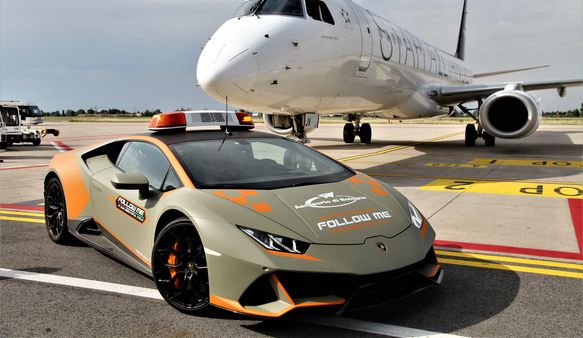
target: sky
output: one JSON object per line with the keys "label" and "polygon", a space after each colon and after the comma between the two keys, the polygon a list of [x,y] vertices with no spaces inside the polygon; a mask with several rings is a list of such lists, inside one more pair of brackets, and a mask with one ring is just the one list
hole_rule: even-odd
{"label": "sky", "polygon": [[[161,109],[166,112],[180,107],[198,109],[221,109],[224,105],[208,97],[196,84],[196,64],[204,43],[232,14],[242,1],[230,0],[109,0],[91,1],[69,0],[0,0],[0,100],[32,100],[44,111],[97,108],[102,109],[115,108],[136,111]],[[483,79],[475,82],[494,83],[510,81],[558,80],[583,78],[583,0],[468,0],[466,64],[476,73],[551,64],[550,68]],[[455,52],[463,0],[353,0],[359,4],[403,27],[427,42],[447,52]],[[553,90],[533,92],[534,96],[542,99],[541,106],[546,111],[580,108],[583,101],[583,88],[570,88],[562,100]]]}

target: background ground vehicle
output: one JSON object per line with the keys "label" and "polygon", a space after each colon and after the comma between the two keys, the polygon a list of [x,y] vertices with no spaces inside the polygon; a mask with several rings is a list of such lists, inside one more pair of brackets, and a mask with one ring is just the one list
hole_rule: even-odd
{"label": "background ground vehicle", "polygon": [[59,135],[59,131],[54,129],[36,129],[35,126],[43,122],[41,110],[34,103],[23,101],[0,101],[0,111],[5,125],[4,129],[8,145],[15,143],[26,143],[30,142],[34,145],[39,145],[43,136],[47,134]]}

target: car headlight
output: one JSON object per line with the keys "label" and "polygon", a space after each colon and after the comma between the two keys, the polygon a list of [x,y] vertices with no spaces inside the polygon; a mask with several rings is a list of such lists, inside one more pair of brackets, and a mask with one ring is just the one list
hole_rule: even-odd
{"label": "car headlight", "polygon": [[305,242],[261,231],[249,228],[238,226],[238,228],[257,242],[262,246],[268,250],[270,250],[295,254],[304,254],[309,248],[310,244]]}
{"label": "car headlight", "polygon": [[422,229],[423,226],[426,225],[427,221],[414,205],[410,202],[408,202],[411,219],[412,222],[417,228]]}

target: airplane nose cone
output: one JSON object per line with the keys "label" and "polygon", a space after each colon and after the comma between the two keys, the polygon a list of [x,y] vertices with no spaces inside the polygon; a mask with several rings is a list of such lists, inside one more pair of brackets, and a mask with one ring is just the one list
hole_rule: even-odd
{"label": "airplane nose cone", "polygon": [[[248,49],[233,50],[226,45],[215,54],[211,49],[206,48],[201,55],[197,68],[197,80],[202,89],[209,95],[220,101],[224,100],[227,96],[230,98],[235,98],[247,96],[251,93],[257,79],[257,73],[258,69],[256,59],[252,52]],[[230,51],[229,53],[224,51]]]}

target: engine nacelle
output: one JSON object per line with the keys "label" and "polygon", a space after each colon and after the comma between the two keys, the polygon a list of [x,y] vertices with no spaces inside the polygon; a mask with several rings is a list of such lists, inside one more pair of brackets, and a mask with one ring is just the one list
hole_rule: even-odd
{"label": "engine nacelle", "polygon": [[[301,127],[304,133],[306,134],[319,127],[319,115],[312,113],[306,113],[304,114],[293,115],[273,114],[263,114],[264,122],[269,130],[279,135],[285,136],[296,135],[297,131],[296,128]],[[295,121],[295,127],[294,124],[294,119]]]}
{"label": "engine nacelle", "polygon": [[480,109],[480,122],[485,131],[491,135],[496,137],[509,139],[526,137],[538,129],[542,116],[542,112],[536,100],[530,95],[522,91],[516,90],[504,90],[495,93],[485,100]]}

